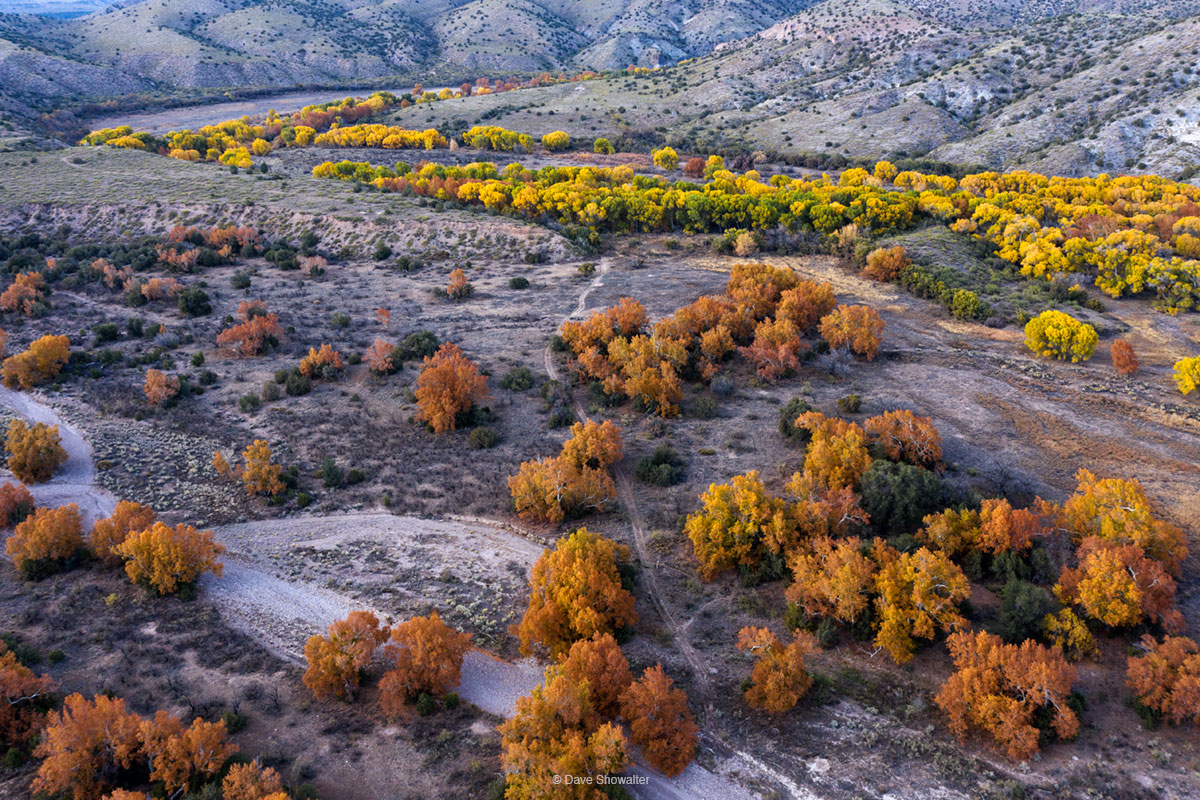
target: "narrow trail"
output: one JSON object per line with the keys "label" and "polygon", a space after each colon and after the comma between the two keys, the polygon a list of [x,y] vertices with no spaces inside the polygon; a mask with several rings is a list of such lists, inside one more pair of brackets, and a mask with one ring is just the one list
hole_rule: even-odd
{"label": "narrow trail", "polygon": [[[303,664],[302,650],[305,640],[355,609],[380,612],[346,596],[303,581],[286,580],[272,574],[243,554],[228,554],[223,560],[223,575],[219,578],[207,574],[200,579],[201,599],[222,611],[234,626],[256,635],[274,655],[294,664]],[[112,514],[117,498],[96,483],[93,451],[85,439],[52,408],[28,395],[0,387],[0,404],[26,420],[59,426],[60,438],[69,458],[52,481],[30,487],[39,505],[79,504],[89,526],[95,519]],[[507,662],[480,650],[472,650],[465,655],[460,683],[456,690],[462,698],[484,711],[506,718],[514,713],[517,699],[528,694],[543,681],[543,669],[531,661]],[[632,796],[645,800],[758,800],[758,795],[722,775],[693,763],[677,778],[669,778],[635,761],[625,774],[635,782],[627,786]],[[365,526],[374,515],[393,525],[404,519],[384,513],[358,515],[358,524]],[[587,292],[599,284],[602,272],[580,299],[579,309],[585,305]]]}
{"label": "narrow trail", "polygon": [[[635,498],[628,470],[619,464],[612,468],[620,505],[627,513],[632,531],[638,558],[645,567],[641,574],[653,603],[670,632],[676,648],[687,662],[692,671],[696,693],[704,703],[706,715],[712,711],[708,669],[696,653],[686,635],[686,627],[671,612],[662,596],[657,573],[658,564],[649,547],[646,525]],[[601,259],[596,276],[581,294],[574,309],[560,321],[560,325],[583,315],[586,310],[589,295],[603,284],[605,276],[611,267],[611,259],[606,257]],[[544,361],[547,374],[553,380],[560,380],[560,375],[551,346],[544,350]],[[581,423],[589,418],[585,408],[573,391],[571,397],[573,413]]]}

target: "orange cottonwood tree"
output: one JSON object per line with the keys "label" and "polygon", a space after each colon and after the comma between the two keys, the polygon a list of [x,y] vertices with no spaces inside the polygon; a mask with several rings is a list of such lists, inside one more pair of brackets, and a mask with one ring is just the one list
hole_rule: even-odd
{"label": "orange cottonwood tree", "polygon": [[24,748],[34,735],[39,733],[46,724],[47,716],[40,703],[54,689],[54,682],[46,675],[38,676],[21,663],[7,645],[0,641],[0,744],[6,751],[10,748]]}
{"label": "orange cottonwood tree", "polygon": [[238,312],[243,321],[219,333],[217,337],[217,345],[235,347],[242,356],[255,356],[276,345],[279,338],[284,332],[276,314],[268,311],[266,303],[260,300],[244,301],[239,305]]}
{"label": "orange cottonwood tree", "polygon": [[202,573],[209,572],[220,578],[224,567],[216,558],[225,551],[225,547],[215,542],[211,531],[198,531],[195,527],[181,523],[173,528],[161,522],[155,522],[150,528],[130,533],[122,544],[114,548],[114,552],[126,560],[125,569],[132,583],[144,583],[161,595],[171,594],[193,584]]}
{"label": "orange cottonwood tree", "polygon": [[795,427],[807,430],[811,436],[805,458],[804,477],[813,486],[829,490],[856,486],[870,466],[871,458],[867,448],[867,439],[865,431],[855,423],[843,419],[827,417],[820,412],[810,411],[799,416],[794,423]]}
{"label": "orange cottonwood tree", "polygon": [[664,671],[660,663],[645,670],[641,678],[631,684],[621,698],[622,716],[628,721],[632,737],[651,766],[670,777],[678,776],[694,758],[698,729],[688,706],[687,694],[683,690],[673,687],[673,681]]}
{"label": "orange cottonwood tree", "polygon": [[35,507],[34,499],[28,488],[22,483],[5,482],[0,488],[0,529],[4,529],[18,524],[31,514]]}
{"label": "orange cottonwood tree", "polygon": [[[515,715],[499,727],[501,735],[501,762],[505,773],[506,797],[534,800],[605,800],[608,796],[596,782],[597,778],[622,772],[627,763],[625,737],[620,727],[612,723],[602,723],[590,701],[587,686],[548,669],[546,685],[535,688],[530,695],[517,699]],[[591,778],[589,782],[562,783],[562,775]]]}
{"label": "orange cottonwood tree", "polygon": [[13,283],[0,294],[0,309],[7,312],[18,313],[28,316],[36,315],[39,306],[45,307],[43,301],[45,290],[45,281],[41,273],[35,271],[19,272],[15,277]]}
{"label": "orange cottonwood tree", "polygon": [[755,329],[753,342],[748,346],[742,348],[742,353],[755,364],[759,377],[769,381],[773,381],[798,368],[801,355],[809,349],[809,345],[801,339],[801,330],[790,319],[781,317],[773,320],[769,319],[759,323]]}
{"label": "orange cottonwood tree", "polygon": [[60,712],[52,713],[43,737],[35,751],[36,756],[43,759],[32,785],[33,792],[43,792],[51,796],[68,795],[75,800],[92,800],[111,788],[117,771],[131,768],[141,754],[140,717],[127,710],[123,699],[98,695],[91,701],[76,693],[67,697]]}
{"label": "orange cottonwood tree", "polygon": [[83,546],[80,514],[76,504],[72,503],[58,508],[38,508],[15,528],[14,532],[5,542],[5,551],[17,568],[26,571],[37,568],[42,565],[65,561],[77,553]]}
{"label": "orange cottonwood tree", "polygon": [[66,335],[46,335],[32,342],[26,351],[6,358],[0,368],[4,386],[11,388],[29,389],[46,382],[57,376],[68,360],[70,343]]}
{"label": "orange cottonwood tree", "polygon": [[434,355],[425,359],[423,368],[418,378],[415,394],[419,409],[418,417],[429,425],[435,433],[443,433],[455,429],[461,417],[488,397],[486,377],[480,374],[477,366],[464,356],[460,347],[445,341]]}
{"label": "orange cottonwood tree", "polygon": [[344,363],[340,354],[329,344],[325,343],[318,349],[310,347],[308,353],[299,363],[298,370],[303,376],[318,379],[329,377],[334,377],[344,369]]}
{"label": "orange cottonwood tree", "polygon": [[130,533],[147,529],[153,525],[157,518],[153,510],[136,502],[121,500],[116,506],[111,517],[97,520],[89,537],[89,545],[93,553],[102,560],[111,565],[120,562],[121,558],[114,549],[124,543]]}
{"label": "orange cottonwood tree", "polygon": [[518,473],[507,480],[516,510],[524,518],[557,523],[569,516],[578,516],[590,511],[601,511],[616,495],[615,484],[608,471],[609,467],[621,458],[622,446],[619,428],[610,421],[598,424],[590,420],[585,423],[575,423],[570,429],[572,436],[564,443],[560,456],[522,463]]}
{"label": "orange cottonwood tree", "polygon": [[362,670],[370,663],[376,650],[388,637],[387,631],[371,611],[352,611],[345,619],[336,621],[329,626],[327,636],[314,635],[306,642],[305,653],[307,668],[302,680],[318,700],[332,697],[352,699],[358,687]]}
{"label": "orange cottonwood tree", "polygon": [[843,304],[820,320],[820,334],[833,349],[846,348],[872,361],[878,350],[885,324],[878,312],[868,306]]}
{"label": "orange cottonwood tree", "polygon": [[893,410],[866,420],[863,427],[871,437],[872,441],[880,447],[888,459],[905,462],[930,469],[941,469],[942,450],[940,436],[930,417],[919,417],[909,410]]}
{"label": "orange cottonwood tree", "polygon": [[38,421],[31,427],[21,419],[13,419],[9,425],[5,445],[8,456],[7,465],[10,471],[25,483],[38,483],[48,481],[69,456],[61,444],[57,425],[50,426]]}
{"label": "orange cottonwood tree", "polygon": [[376,339],[368,350],[364,353],[363,359],[367,364],[370,372],[375,375],[382,376],[394,373],[398,370],[397,361],[392,357],[396,345],[380,339]]}
{"label": "orange cottonwood tree", "polygon": [[1147,556],[1143,550],[1135,545],[1117,545],[1098,537],[1089,537],[1083,541],[1077,551],[1078,567],[1064,567],[1054,588],[1055,595],[1066,605],[1077,605],[1089,616],[1111,627],[1131,627],[1148,620],[1161,622],[1168,631],[1175,632],[1182,629],[1184,622],[1181,613],[1173,607],[1176,584],[1162,563]]}
{"label": "orange cottonwood tree", "polygon": [[197,716],[187,728],[182,720],[160,709],[152,719],[143,720],[139,726],[142,755],[150,764],[150,781],[161,782],[169,797],[198,787],[200,782],[216,775],[239,749],[227,740],[226,724],[222,719],[212,724]]}
{"label": "orange cottonwood tree", "polygon": [[1145,653],[1129,658],[1127,664],[1127,684],[1141,704],[1160,714],[1171,723],[1180,724],[1190,720],[1193,724],[1200,725],[1200,649],[1194,640],[1180,636],[1166,637],[1161,642],[1147,635],[1140,642]]}
{"label": "orange cottonwood tree", "polygon": [[445,624],[435,610],[427,617],[414,617],[393,627],[384,653],[395,662],[395,667],[384,675],[379,684],[381,704],[386,714],[393,717],[400,713],[405,701],[422,693],[439,696],[458,684],[464,655],[471,647],[472,636]]}
{"label": "orange cottonwood tree", "polygon": [[615,718],[620,712],[621,696],[633,681],[629,666],[614,637],[608,633],[596,635],[589,639],[576,641],[558,665],[559,672],[576,685],[586,682],[589,692],[589,699],[596,712],[606,718]]}
{"label": "orange cottonwood tree", "polygon": [[448,285],[446,289],[446,296],[451,299],[458,300],[468,297],[472,293],[473,287],[469,282],[464,271],[460,268],[454,270],[450,273]]}
{"label": "orange cottonwood tree", "polygon": [[1112,543],[1138,545],[1151,557],[1162,561],[1173,575],[1178,576],[1180,565],[1188,553],[1186,537],[1180,528],[1158,518],[1140,482],[1135,479],[1099,478],[1086,470],[1080,470],[1076,476],[1078,486],[1075,493],[1062,505],[1060,525],[1070,531],[1077,542],[1089,536],[1097,536]]}
{"label": "orange cottonwood tree", "polygon": [[782,292],[775,313],[775,320],[788,320],[802,333],[816,326],[820,319],[835,309],[836,301],[832,285],[828,283],[800,280],[792,288]]}
{"label": "orange cottonwood tree", "polygon": [[272,454],[269,443],[264,440],[256,440],[246,447],[242,455],[244,462],[241,472],[242,480],[247,491],[252,494],[275,495],[282,491],[284,487],[281,479],[282,467],[272,462]]}
{"label": "orange cottonwood tree", "polygon": [[702,508],[688,516],[684,530],[692,542],[700,576],[707,580],[723,571],[741,566],[753,567],[759,563],[767,551],[779,552],[779,543],[792,541],[794,523],[787,511],[786,503],[768,492],[757,471],[733,477],[728,484],[711,484],[701,498]]}
{"label": "orange cottonwood tree", "polygon": [[1126,339],[1115,339],[1110,348],[1113,365],[1116,371],[1122,375],[1131,375],[1137,373],[1139,369],[1139,363],[1135,352],[1131,344]]}
{"label": "orange cottonwood tree", "polygon": [[545,647],[553,658],[567,652],[575,641],[606,633],[612,633],[637,622],[633,596],[622,584],[619,565],[630,558],[629,548],[593,533],[584,527],[559,540],[553,550],[546,549],[532,567],[529,580],[530,592],[529,605],[515,632],[521,641],[520,652],[529,656],[537,644]]}
{"label": "orange cottonwood tree", "polygon": [[150,369],[146,374],[143,390],[148,402],[155,406],[162,406],[179,394],[181,386],[180,378],[173,376],[169,376],[160,370]]}
{"label": "orange cottonwood tree", "polygon": [[899,275],[902,269],[910,263],[904,247],[899,245],[889,248],[878,248],[872,251],[867,255],[865,267],[862,272],[864,276],[877,281],[888,282],[895,280]]}
{"label": "orange cottonwood tree", "polygon": [[751,676],[751,685],[745,690],[745,699],[751,707],[775,713],[791,710],[810,688],[813,682],[805,662],[806,657],[817,650],[816,639],[806,631],[798,631],[793,641],[786,646],[767,628],[744,627],[738,633],[737,648],[755,656],[756,660]]}
{"label": "orange cottonwood tree", "polygon": [[951,631],[966,623],[958,607],[970,595],[970,583],[960,568],[945,555],[922,548],[912,553],[900,553],[878,540],[871,555],[880,567],[875,579],[877,631],[874,645],[888,651],[897,663],[906,663],[913,658],[917,639],[933,639],[939,631]]}
{"label": "orange cottonwood tree", "polygon": [[858,621],[868,609],[878,565],[862,552],[862,541],[856,537],[838,540],[827,537],[812,539],[806,546],[793,551],[788,562],[794,580],[786,592],[786,600],[799,604],[809,617],[831,618],[843,623],[852,624]]}
{"label": "orange cottonwood tree", "polygon": [[221,785],[222,800],[285,800],[289,796],[284,792],[282,779],[276,770],[270,767],[264,767],[257,760],[246,764],[234,764],[229,770]]}
{"label": "orange cottonwood tree", "polygon": [[1014,759],[1028,759],[1037,752],[1040,732],[1035,723],[1043,716],[1060,739],[1072,739],[1079,731],[1079,719],[1066,702],[1077,672],[1060,653],[1031,641],[1019,645],[1005,644],[999,637],[983,632],[963,631],[949,635],[947,641],[956,669],[934,700],[948,716],[951,730],[963,740],[971,727],[985,731]]}

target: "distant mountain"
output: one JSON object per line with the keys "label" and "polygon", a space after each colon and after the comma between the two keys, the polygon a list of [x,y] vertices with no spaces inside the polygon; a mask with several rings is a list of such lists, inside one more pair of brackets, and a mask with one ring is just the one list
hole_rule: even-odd
{"label": "distant mountain", "polygon": [[125,3],[129,0],[5,0],[3,7],[4,12],[16,14],[35,14],[63,18],[68,18],[82,16],[102,10],[117,3]]}

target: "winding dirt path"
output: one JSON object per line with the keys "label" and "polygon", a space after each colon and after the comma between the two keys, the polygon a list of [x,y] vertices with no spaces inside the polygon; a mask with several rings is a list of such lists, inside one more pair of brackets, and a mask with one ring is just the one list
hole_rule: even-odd
{"label": "winding dirt path", "polygon": [[[223,577],[204,575],[200,582],[203,600],[222,610],[233,624],[261,637],[268,649],[291,663],[304,663],[301,653],[304,640],[356,609],[369,610],[362,603],[304,581],[290,581],[274,576],[242,554],[232,554],[223,560]],[[52,408],[28,395],[0,387],[0,404],[28,421],[56,424],[69,459],[52,481],[31,487],[38,504],[56,505],[77,502],[89,522],[112,513],[117,499],[96,483],[93,451],[85,439]],[[475,649],[465,656],[458,693],[467,701],[492,714],[508,717],[514,713],[517,699],[528,694],[542,682],[542,669],[531,661],[510,663]],[[673,780],[637,762],[625,774],[631,794],[643,800],[755,800],[759,796],[727,777],[693,764]],[[388,514],[351,515],[359,532],[379,525],[390,531],[407,520]],[[495,527],[495,536],[514,536]],[[467,526],[465,522],[441,521],[446,524]],[[587,290],[598,285],[602,272]],[[737,771],[745,762],[730,764]],[[586,290],[579,308],[586,302]]]}
{"label": "winding dirt path", "polygon": [[[693,673],[694,691],[704,703],[706,713],[711,713],[710,685],[708,669],[696,653],[686,635],[686,625],[679,622],[664,601],[658,579],[658,562],[650,550],[645,522],[634,496],[633,488],[627,467],[619,463],[612,468],[621,507],[628,516],[638,556],[645,568],[640,575],[657,610],[670,632],[676,648],[687,662]],[[592,291],[603,285],[604,278],[611,267],[611,259],[606,257],[601,260],[595,277],[581,294],[574,309],[560,321],[558,325],[582,316],[587,309],[587,300]],[[552,380],[560,380],[560,373],[551,347],[547,346],[544,355],[545,370]],[[587,411],[575,392],[571,392],[572,411],[580,422],[588,421]]]}

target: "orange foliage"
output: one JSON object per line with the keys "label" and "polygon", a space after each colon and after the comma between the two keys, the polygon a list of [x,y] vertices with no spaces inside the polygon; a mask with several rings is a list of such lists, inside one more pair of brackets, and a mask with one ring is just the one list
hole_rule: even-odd
{"label": "orange foliage", "polygon": [[280,794],[285,798],[282,779],[273,768],[261,766],[257,760],[247,764],[235,764],[229,770],[221,785],[222,800],[271,800],[272,796]]}
{"label": "orange foliage", "polygon": [[32,784],[33,791],[54,795],[68,795],[75,800],[92,800],[111,788],[113,777],[119,769],[129,769],[141,755],[140,716],[126,710],[124,699],[96,695],[91,702],[77,693],[66,697],[61,712],[52,713],[44,735],[35,751],[36,756],[44,759]]}
{"label": "orange foliage", "polygon": [[1062,507],[1060,524],[1071,532],[1076,541],[1092,535],[1117,544],[1133,544],[1140,547],[1151,557],[1162,561],[1173,575],[1179,575],[1179,566],[1188,554],[1186,538],[1181,529],[1158,518],[1139,481],[1112,478],[1100,479],[1087,470],[1080,470],[1076,475],[1078,488]]}
{"label": "orange foliage", "polygon": [[1141,646],[1146,651],[1142,655],[1128,658],[1127,684],[1142,705],[1160,714],[1171,723],[1180,724],[1190,720],[1193,724],[1200,725],[1200,649],[1194,641],[1182,636],[1166,637],[1160,643],[1148,635],[1142,637]]}
{"label": "orange foliage", "polygon": [[34,499],[28,488],[22,483],[5,482],[0,488],[0,529],[8,528],[17,524],[25,519],[34,509]]}
{"label": "orange foliage", "polygon": [[8,469],[25,483],[38,483],[48,481],[67,459],[68,454],[61,445],[57,425],[51,426],[39,422],[30,427],[21,419],[13,419],[9,425],[5,446],[8,455],[7,462]]}
{"label": "orange foliage", "polygon": [[178,394],[181,387],[180,378],[173,376],[168,376],[163,372],[157,369],[149,369],[146,374],[144,385],[144,393],[150,405],[161,406]]}
{"label": "orange foliage", "polygon": [[272,462],[272,454],[269,443],[264,440],[254,440],[242,453],[244,464],[241,471],[242,480],[248,493],[255,494],[275,495],[282,491],[284,487],[280,477],[283,467]]}
{"label": "orange foliage", "polygon": [[439,695],[459,684],[463,656],[470,649],[472,636],[454,629],[443,623],[435,609],[428,617],[414,617],[395,626],[392,630],[385,652],[395,663],[395,667],[384,675],[380,682],[380,702],[386,714],[394,717],[400,713],[406,699],[418,696],[422,692],[432,695]]}
{"label": "orange foliage", "polygon": [[1004,643],[999,637],[983,632],[964,631],[949,635],[947,641],[956,669],[934,700],[948,716],[951,730],[963,740],[971,727],[986,731],[1013,759],[1026,760],[1038,751],[1039,730],[1034,723],[1044,715],[1060,739],[1072,739],[1079,731],[1079,720],[1066,702],[1077,672],[1060,653],[1031,641],[1018,645]]}
{"label": "orange foliage", "polygon": [[219,346],[235,346],[243,356],[253,356],[263,352],[269,347],[273,346],[284,332],[276,314],[268,311],[265,302],[258,300],[253,301],[244,301],[239,305],[238,313],[244,321],[218,333],[217,342]]}
{"label": "orange foliage", "polygon": [[446,293],[447,297],[456,300],[462,299],[466,297],[471,293],[472,289],[471,285],[468,281],[465,272],[460,268],[451,271]]}
{"label": "orange foliage", "polygon": [[838,540],[821,537],[812,540],[808,545],[793,552],[788,563],[794,581],[786,591],[786,600],[799,603],[807,616],[830,618],[843,623],[854,624],[867,612],[878,566],[862,552],[862,542],[856,537]]}
{"label": "orange foliage", "polygon": [[810,688],[813,682],[804,659],[817,649],[816,639],[805,631],[798,631],[793,641],[786,646],[766,628],[744,627],[738,633],[737,648],[756,656],[756,661],[751,676],[751,686],[745,690],[746,701],[751,707],[775,713],[791,710]]}
{"label": "orange foliage", "polygon": [[1083,541],[1077,551],[1079,566],[1064,568],[1053,591],[1064,604],[1080,606],[1087,615],[1112,627],[1128,627],[1137,625],[1145,619],[1160,621],[1168,631],[1182,630],[1183,617],[1174,606],[1175,583],[1162,563],[1150,557],[1137,545],[1118,545],[1098,537],[1089,537]]}
{"label": "orange foliage", "polygon": [[125,571],[133,583],[143,582],[162,595],[174,593],[184,586],[192,584],[203,572],[211,572],[218,577],[223,573],[223,566],[216,558],[226,549],[214,541],[211,530],[200,532],[194,527],[181,523],[172,528],[161,522],[156,522],[147,529],[130,533],[122,544],[113,549],[116,554],[126,559]]}
{"label": "orange foliage", "polygon": [[516,510],[524,518],[559,523],[569,515],[577,516],[592,510],[601,511],[616,495],[616,486],[606,470],[621,457],[620,430],[610,421],[599,424],[589,420],[585,423],[575,423],[571,428],[571,438],[566,441],[559,456],[531,462],[523,462],[517,474],[507,480]]}
{"label": "orange foliage", "polygon": [[434,355],[425,359],[423,368],[418,378],[415,394],[419,408],[418,417],[430,425],[433,431],[438,434],[456,429],[459,418],[488,397],[486,377],[480,374],[477,366],[465,357],[459,347],[446,341]]}
{"label": "orange foliage", "polygon": [[64,335],[46,335],[32,342],[26,351],[6,358],[1,368],[4,387],[30,389],[56,377],[69,358],[69,338]]}
{"label": "orange foliage", "polygon": [[197,716],[186,729],[178,718],[160,710],[153,719],[141,721],[139,728],[142,745],[142,757],[150,761],[150,779],[154,782],[161,782],[168,795],[182,792],[189,788],[194,788],[203,780],[216,775],[237,751],[237,747],[228,741],[225,721],[210,723]]}
{"label": "orange foliage", "polygon": [[899,245],[889,248],[878,248],[869,253],[866,260],[866,265],[862,272],[864,276],[877,281],[888,282],[895,280],[899,275],[902,269],[910,263],[904,247]]}
{"label": "orange foliage", "polygon": [[[596,783],[596,778],[621,772],[627,764],[625,740],[621,728],[611,723],[602,724],[590,701],[588,687],[548,670],[546,685],[535,688],[530,695],[518,699],[514,716],[500,726],[502,751],[501,762],[505,773],[506,797],[534,800],[605,800],[607,794]],[[591,778],[593,782],[561,783],[562,775]],[[560,776],[559,784],[554,783],[554,776]]]}
{"label": "orange foliage", "polygon": [[1130,375],[1137,373],[1139,369],[1139,363],[1135,352],[1132,346],[1126,339],[1115,339],[1111,346],[1111,355],[1114,367],[1119,374]]}
{"label": "orange foliage", "polygon": [[649,764],[669,777],[678,776],[694,758],[698,730],[688,706],[687,695],[683,690],[673,687],[673,683],[660,664],[646,669],[641,678],[631,684],[622,697],[622,714],[628,721],[633,740],[638,745]]}
{"label": "orange foliage", "polygon": [[45,282],[41,273],[32,271],[18,273],[13,282],[0,296],[0,309],[9,312],[17,312],[29,316],[34,315],[45,293]]}
{"label": "orange foliage", "polygon": [[759,376],[765,380],[772,381],[798,368],[800,355],[810,349],[809,345],[801,339],[800,330],[790,319],[780,317],[774,320],[768,319],[758,324],[754,332],[754,340],[750,346],[742,348],[742,352],[755,364]]}
{"label": "orange foliage", "polygon": [[31,738],[40,732],[46,723],[46,714],[38,706],[38,701],[54,689],[54,683],[47,675],[37,676],[20,662],[4,643],[0,640],[0,744],[7,752],[8,748],[24,748]]}
{"label": "orange foliage", "polygon": [[720,572],[740,566],[754,566],[760,561],[765,551],[779,552],[781,544],[793,540],[794,523],[787,513],[786,503],[768,493],[757,471],[733,477],[728,484],[711,484],[701,497],[702,509],[688,516],[684,529],[692,542],[701,578],[710,579]]}
{"label": "orange foliage", "polygon": [[73,556],[83,545],[81,521],[77,504],[72,503],[55,508],[38,508],[15,528],[14,532],[5,542],[5,551],[19,570],[41,562],[63,561]]}
{"label": "orange foliage", "polygon": [[328,343],[320,345],[320,350],[310,347],[308,353],[300,362],[297,370],[306,377],[321,379],[328,374],[340,373],[344,368],[344,363],[340,354]]}
{"label": "orange foliage", "polygon": [[376,319],[382,327],[386,328],[390,325],[391,313],[388,309],[380,307],[375,310]]}
{"label": "orange foliage", "polygon": [[874,442],[880,446],[888,459],[905,462],[931,469],[941,469],[942,447],[939,433],[929,417],[919,417],[909,410],[893,410],[866,420],[863,426]]}
{"label": "orange foliage", "polygon": [[531,654],[535,644],[544,646],[554,658],[566,653],[574,642],[601,634],[612,633],[638,621],[632,594],[623,587],[618,565],[630,558],[629,548],[581,528],[568,536],[559,539],[553,550],[546,549],[533,566],[529,578],[530,594],[528,607],[515,633],[520,638],[522,654]]}
{"label": "orange foliage", "polygon": [[89,540],[90,547],[95,555],[111,565],[119,562],[122,558],[115,552],[115,548],[124,543],[130,533],[147,529],[155,523],[156,516],[153,510],[138,503],[121,500],[116,506],[112,515],[108,518],[97,520],[94,524]]}
{"label": "orange foliage", "polygon": [[791,321],[801,333],[815,326],[820,319],[834,310],[836,303],[832,285],[828,283],[800,280],[794,287],[781,293],[776,312],[776,319],[785,319]]}
{"label": "orange foliage", "polygon": [[361,671],[370,663],[377,648],[387,637],[387,632],[373,613],[364,611],[353,611],[343,620],[336,621],[330,625],[327,636],[315,635],[309,638],[305,647],[307,669],[303,676],[303,682],[318,699],[336,698],[352,698],[357,690]]}
{"label": "orange foliage", "polygon": [[162,278],[154,277],[142,284],[140,288],[141,294],[149,301],[156,301],[176,296],[183,289],[183,285],[173,278]]}
{"label": "orange foliage", "polygon": [[610,633],[596,635],[589,639],[576,641],[560,662],[558,668],[560,673],[576,685],[587,683],[589,700],[597,713],[606,718],[615,718],[620,712],[621,696],[633,681],[629,666],[615,639]]}
{"label": "orange foliage", "polygon": [[396,364],[391,355],[395,349],[395,345],[377,338],[363,356],[371,373],[381,376],[394,373],[398,370]]}
{"label": "orange foliage", "polygon": [[879,567],[875,582],[875,612],[878,626],[875,641],[876,646],[888,651],[897,663],[907,663],[913,656],[917,639],[933,639],[939,631],[953,630],[966,623],[957,607],[970,595],[970,584],[963,572],[945,555],[922,548],[913,553],[899,553],[877,539],[872,555]]}
{"label": "orange foliage", "polygon": [[864,356],[871,361],[878,351],[885,324],[878,312],[868,306],[843,304],[820,320],[820,334],[829,344],[832,349],[847,348],[852,352]]}
{"label": "orange foliage", "polygon": [[813,485],[828,490],[834,490],[857,485],[870,465],[871,459],[866,444],[866,432],[857,424],[838,418],[827,417],[819,412],[811,411],[799,416],[794,423],[796,427],[806,429],[811,437],[805,457],[804,478]]}

